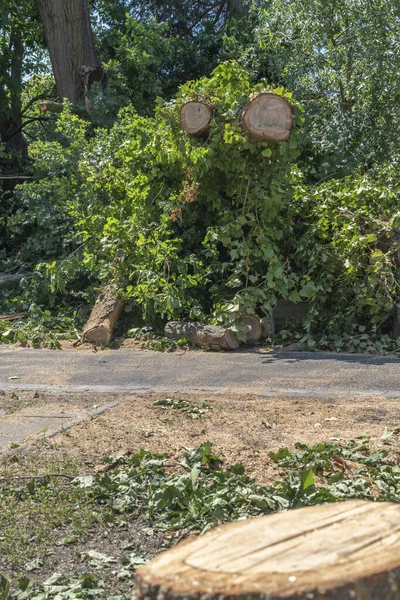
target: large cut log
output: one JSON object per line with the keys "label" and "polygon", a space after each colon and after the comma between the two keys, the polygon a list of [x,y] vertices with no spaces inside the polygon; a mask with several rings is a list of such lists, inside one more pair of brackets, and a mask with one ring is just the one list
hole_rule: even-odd
{"label": "large cut log", "polygon": [[208,131],[209,129],[213,111],[209,105],[198,101],[190,101],[182,105],[180,109],[180,123],[183,130],[192,135],[202,135]]}
{"label": "large cut log", "polygon": [[18,273],[14,274],[4,273],[0,273],[0,290],[5,289],[10,289],[18,286],[23,277],[27,277],[28,273]]}
{"label": "large cut log", "polygon": [[187,338],[189,342],[209,350],[234,350],[238,348],[240,343],[236,338],[233,332],[223,327],[202,324],[197,322],[170,322],[165,325],[164,335],[171,339],[178,339]]}
{"label": "large cut log", "polygon": [[138,569],[136,577],[138,600],[233,600],[367,600],[400,600],[400,505],[392,503],[376,503],[356,500],[331,504],[325,504],[233,523],[216,528],[202,536],[184,541]]}
{"label": "large cut log", "polygon": [[124,303],[111,288],[106,287],[100,294],[97,299],[94,307],[88,320],[83,328],[82,337],[82,342],[87,342],[99,345],[108,346],[111,342],[115,325],[124,307]]}
{"label": "large cut log", "polygon": [[285,140],[289,137],[292,124],[292,108],[286,99],[273,93],[260,93],[249,102],[242,113],[242,126],[246,134],[251,137],[275,142]]}

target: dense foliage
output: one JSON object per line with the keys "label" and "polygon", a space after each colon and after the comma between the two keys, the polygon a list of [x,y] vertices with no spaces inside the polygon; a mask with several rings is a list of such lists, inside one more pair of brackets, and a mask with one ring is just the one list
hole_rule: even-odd
{"label": "dense foliage", "polygon": [[361,0],[313,0],[306,2],[299,0],[271,0],[255,12],[254,42],[246,41],[242,48],[242,60],[255,78],[266,77],[277,85],[283,85],[292,91],[305,107],[306,124],[302,159],[310,177],[316,178],[350,173],[360,167],[364,169],[397,153],[397,141],[399,133],[399,89],[397,82],[399,63],[400,27],[400,5],[377,0],[366,3]]}
{"label": "dense foliage", "polygon": [[[67,103],[61,115],[42,122],[33,98],[55,94],[51,76],[46,74],[46,61],[38,17],[32,5],[26,4],[24,21],[17,1],[0,13],[3,47],[9,46],[13,31],[19,33],[24,57],[40,56],[38,70],[25,58],[27,76],[20,88],[18,110],[29,117],[20,129],[29,135],[29,153],[22,163],[34,179],[16,186],[17,180],[5,180],[0,211],[0,271],[15,271],[23,265],[33,272],[17,290],[0,293],[0,312],[30,311],[32,319],[24,324],[0,325],[1,341],[25,340],[33,329],[38,340],[54,315],[65,322],[64,332],[79,327],[102,284],[113,284],[126,300],[125,328],[150,325],[158,329],[168,317],[205,319],[232,325],[243,312],[268,316],[279,299],[310,302],[310,314],[301,331],[284,331],[282,339],[296,338],[309,347],[379,350],[396,347],[388,338],[399,282],[396,231],[398,227],[398,65],[399,30],[398,7],[376,0],[368,4],[346,0],[304,2],[279,0],[251,5],[231,1],[188,3],[176,0],[167,3],[96,1],[93,6],[93,27],[108,77],[108,86],[102,95],[93,90],[91,119],[82,120]],[[240,114],[249,97],[260,90],[272,90],[288,98],[294,109],[294,129],[288,142],[272,144],[246,139],[240,126]],[[185,100],[196,98],[213,104],[214,112],[208,139],[189,138],[178,126],[178,109]],[[14,168],[18,153],[8,146],[2,156],[5,170]],[[5,77],[2,89],[9,111],[14,103],[10,80]],[[10,75],[9,52],[3,51],[4,71]]]}

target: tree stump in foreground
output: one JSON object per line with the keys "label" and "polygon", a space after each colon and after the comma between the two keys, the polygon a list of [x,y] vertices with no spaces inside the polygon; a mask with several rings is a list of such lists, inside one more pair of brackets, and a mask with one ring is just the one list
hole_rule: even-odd
{"label": "tree stump in foreground", "polygon": [[212,108],[208,105],[202,102],[195,101],[191,101],[182,105],[180,109],[180,123],[183,130],[192,135],[201,135],[207,132],[209,129],[212,116]]}
{"label": "tree stump in foreground", "polygon": [[205,348],[207,350],[233,350],[238,348],[240,343],[236,338],[232,331],[223,327],[202,324],[197,322],[172,322],[166,324],[164,331],[164,335],[171,339],[176,339],[187,338],[189,342]]}
{"label": "tree stump in foreground", "polygon": [[197,538],[190,538],[141,567],[137,572],[137,600],[260,600],[358,600],[398,600],[400,596],[400,504],[349,501],[311,507],[228,524],[217,528]]}
{"label": "tree stump in foreground", "polygon": [[242,117],[242,126],[246,134],[251,137],[275,142],[285,140],[289,137],[292,124],[292,110],[290,105],[286,99],[273,93],[260,93],[248,103],[243,112]]}
{"label": "tree stump in foreground", "polygon": [[115,325],[124,307],[124,302],[116,296],[115,292],[106,287],[100,294],[96,301],[95,305],[88,320],[83,328],[82,337],[82,341],[98,345],[102,345],[106,346],[110,344],[112,337]]}

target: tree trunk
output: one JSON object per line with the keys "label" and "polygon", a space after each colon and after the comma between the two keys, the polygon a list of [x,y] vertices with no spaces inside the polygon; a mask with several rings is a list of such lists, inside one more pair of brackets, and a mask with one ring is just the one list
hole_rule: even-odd
{"label": "tree trunk", "polygon": [[16,25],[13,25],[10,36],[9,49],[11,58],[9,68],[9,73],[2,73],[3,77],[9,92],[9,100],[10,110],[5,120],[0,123],[0,136],[1,140],[12,153],[17,155],[15,162],[17,165],[21,157],[27,158],[27,143],[22,133],[22,73],[24,53],[24,43],[22,33]]}
{"label": "tree trunk", "polygon": [[85,98],[91,84],[96,80],[105,85],[106,77],[96,49],[90,22],[90,18],[87,0],[36,0],[48,47],[60,100],[67,98],[70,102],[74,103]]}
{"label": "tree trunk", "polygon": [[229,329],[222,327],[206,325],[196,322],[170,322],[166,324],[164,331],[165,336],[171,339],[176,339],[187,338],[189,342],[205,348],[207,350],[233,350],[238,348],[240,343]]}
{"label": "tree trunk", "polygon": [[184,541],[138,569],[136,577],[138,600],[203,600],[207,599],[230,600],[234,597],[238,600],[400,600],[400,505],[392,503],[376,503],[356,500],[315,506],[233,523],[216,528],[202,536]]}
{"label": "tree trunk", "polygon": [[180,111],[180,123],[183,130],[192,135],[202,135],[208,132],[212,116],[212,108],[207,104],[196,101],[190,101],[182,105]]}
{"label": "tree trunk", "polygon": [[108,346],[111,342],[115,325],[124,307],[124,302],[116,296],[115,292],[110,288],[105,288],[101,293],[97,299],[94,307],[88,320],[83,328],[82,337],[82,341],[99,345]]}
{"label": "tree trunk", "polygon": [[251,100],[244,109],[242,116],[242,126],[245,132],[248,136],[253,138],[276,142],[285,140],[289,137],[292,124],[292,110],[290,105],[284,97],[271,93],[260,93]]}

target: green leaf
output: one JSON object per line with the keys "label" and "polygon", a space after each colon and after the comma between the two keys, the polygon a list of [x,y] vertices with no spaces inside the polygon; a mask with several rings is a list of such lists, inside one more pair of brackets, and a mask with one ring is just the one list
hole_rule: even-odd
{"label": "green leaf", "polygon": [[286,458],[292,454],[288,448],[280,448],[276,453],[272,452],[272,451],[268,453],[268,455],[273,461],[277,463],[283,459]]}
{"label": "green leaf", "polygon": [[304,491],[314,484],[315,480],[314,474],[312,468],[309,469],[301,472],[300,475],[301,485],[301,489]]}

